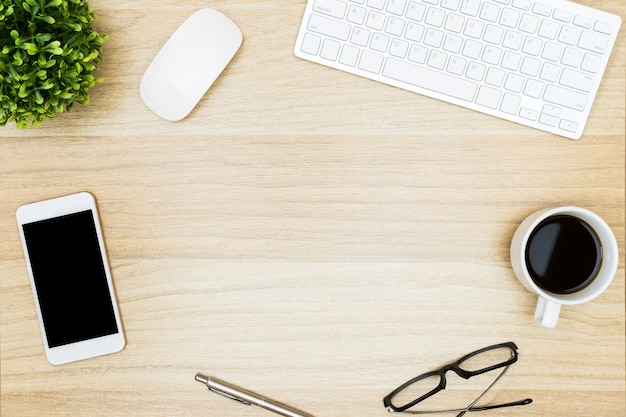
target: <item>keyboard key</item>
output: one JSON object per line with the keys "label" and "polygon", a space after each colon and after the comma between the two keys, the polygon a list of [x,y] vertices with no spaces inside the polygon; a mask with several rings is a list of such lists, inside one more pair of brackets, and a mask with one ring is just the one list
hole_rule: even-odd
{"label": "keyboard key", "polygon": [[504,87],[507,90],[517,93],[521,92],[524,84],[525,78],[515,73],[509,73],[507,76]]}
{"label": "keyboard key", "polygon": [[536,121],[539,113],[536,111],[532,109],[526,108],[521,108],[520,111],[519,116],[525,119],[532,121]]}
{"label": "keyboard key", "polygon": [[546,42],[541,55],[542,58],[553,62],[557,62],[560,60],[562,51],[563,51],[563,46],[559,44],[552,42]]}
{"label": "keyboard key", "polygon": [[394,39],[391,43],[391,45],[389,51],[390,55],[396,56],[397,57],[402,58],[406,57],[409,45],[408,42],[398,39]]}
{"label": "keyboard key", "polygon": [[564,10],[560,9],[556,9],[553,13],[553,18],[556,20],[567,23],[570,23],[572,19],[572,13],[569,11]]}
{"label": "keyboard key", "polygon": [[372,29],[377,30],[382,30],[383,27],[385,22],[385,15],[382,13],[374,11],[370,11],[367,18],[366,22],[366,26]]}
{"label": "keyboard key", "polygon": [[350,39],[350,42],[356,45],[364,47],[368,45],[371,32],[369,30],[358,27],[355,27],[353,31],[352,35]]}
{"label": "keyboard key", "polygon": [[543,98],[545,101],[575,110],[582,111],[584,110],[587,102],[587,97],[586,95],[553,85],[548,85]]}
{"label": "keyboard key", "polygon": [[441,31],[428,27],[424,39],[424,44],[431,46],[435,48],[439,48],[442,45],[444,33]]}
{"label": "keyboard key", "polygon": [[389,13],[400,16],[403,15],[404,11],[407,1],[405,0],[389,0],[389,2],[386,9]]}
{"label": "keyboard key", "polygon": [[498,65],[499,62],[502,55],[502,49],[489,45],[485,47],[482,57],[482,61],[488,64],[494,65]]}
{"label": "keyboard key", "polygon": [[456,75],[463,76],[466,68],[467,62],[464,58],[454,56],[449,59],[447,69],[448,72]]}
{"label": "keyboard key", "polygon": [[465,35],[476,39],[480,39],[482,36],[483,29],[485,24],[481,22],[473,19],[469,19],[467,22],[464,32]]}
{"label": "keyboard key", "polygon": [[475,62],[473,62],[469,64],[466,74],[467,78],[477,81],[482,81],[484,77],[486,70],[487,67],[485,65]]}
{"label": "keyboard key", "polygon": [[575,133],[578,129],[578,124],[575,122],[569,120],[563,119],[562,119],[559,124],[559,128],[569,132]]}
{"label": "keyboard key", "polygon": [[420,64],[424,64],[426,60],[428,53],[428,49],[420,45],[413,45],[410,50],[408,58],[411,61]]}
{"label": "keyboard key", "polygon": [[539,75],[540,79],[550,82],[556,82],[558,79],[561,70],[560,66],[547,62],[543,64],[542,69]]}
{"label": "keyboard key", "polygon": [[543,91],[544,83],[538,80],[534,79],[528,79],[525,86],[524,91],[524,95],[537,99],[541,97]]}
{"label": "keyboard key", "polygon": [[443,10],[432,7],[428,9],[426,14],[425,23],[432,26],[438,27],[438,28],[442,26],[446,15]]}
{"label": "keyboard key", "polygon": [[339,0],[316,0],[313,6],[313,10],[317,12],[341,19],[344,17],[347,9],[347,3]]}
{"label": "keyboard key", "polygon": [[524,41],[522,48],[522,51],[527,54],[535,56],[538,56],[541,51],[543,45],[543,41],[541,39],[529,36],[527,36]]}
{"label": "keyboard key", "polygon": [[491,22],[496,22],[500,13],[500,7],[496,4],[484,2],[482,6],[480,13],[480,19]]}
{"label": "keyboard key", "polygon": [[461,5],[460,12],[467,15],[472,16],[477,16],[480,8],[480,0],[463,0]]}
{"label": "keyboard key", "polygon": [[340,21],[315,14],[312,14],[307,27],[310,31],[335,38],[344,41],[348,39],[351,28],[349,24]]}
{"label": "keyboard key", "polygon": [[349,22],[354,23],[358,25],[362,25],[364,23],[366,15],[366,9],[362,7],[351,5],[346,20]]}
{"label": "keyboard key", "polygon": [[424,17],[426,11],[426,7],[424,4],[418,3],[414,1],[411,1],[407,9],[405,16],[410,19],[417,21],[422,21]]}
{"label": "keyboard key", "polygon": [[485,83],[496,87],[500,87],[503,85],[506,73],[506,72],[498,68],[490,67],[487,72],[485,80]]}
{"label": "keyboard key", "polygon": [[445,68],[445,66],[447,59],[447,54],[436,50],[432,50],[429,56],[429,58],[427,64],[430,67],[435,68],[441,70]]}
{"label": "keyboard key", "polygon": [[539,118],[539,122],[548,126],[552,126],[552,127],[556,126],[558,122],[558,118],[547,114],[542,113]]}
{"label": "keyboard key", "polygon": [[513,7],[528,11],[529,10],[530,10],[531,5],[531,1],[529,0],[513,0],[512,5]]}
{"label": "keyboard key", "polygon": [[569,87],[583,91],[590,92],[593,87],[595,83],[595,76],[567,68],[563,70],[560,80],[560,84],[564,86]]}
{"label": "keyboard key", "polygon": [[520,70],[521,73],[532,77],[536,77],[538,75],[541,64],[541,61],[530,57],[525,57],[523,60],[521,69]]}
{"label": "keyboard key", "polygon": [[532,8],[533,13],[546,17],[550,16],[552,10],[551,7],[546,4],[539,3],[535,3]]}
{"label": "keyboard key", "polygon": [[572,46],[576,44],[580,35],[580,30],[574,27],[566,25],[562,27],[558,38],[559,42]]}
{"label": "keyboard key", "polygon": [[441,6],[442,8],[454,11],[458,10],[460,4],[460,0],[441,0]]}
{"label": "keyboard key", "polygon": [[448,34],[444,40],[443,49],[449,52],[456,54],[460,54],[463,44],[463,38],[459,36],[451,34]]}
{"label": "keyboard key", "polygon": [[407,29],[405,33],[405,37],[406,39],[414,41],[419,42],[421,41],[425,31],[425,27],[423,25],[414,23],[413,23],[412,22],[408,24]]}
{"label": "keyboard key", "polygon": [[480,57],[482,50],[483,45],[479,42],[469,39],[465,43],[462,54],[467,58],[476,59]]}
{"label": "keyboard key", "polygon": [[583,54],[579,50],[571,48],[565,48],[562,58],[561,63],[568,66],[576,68],[580,66],[582,60]]}
{"label": "keyboard key", "polygon": [[489,43],[498,45],[500,44],[504,34],[504,30],[502,27],[493,25],[488,25],[485,30],[485,32],[483,36],[483,40]]}
{"label": "keyboard key", "polygon": [[516,10],[507,8],[503,10],[500,19],[500,24],[506,27],[512,28],[516,28],[520,17],[520,12]]}
{"label": "keyboard key", "polygon": [[411,64],[391,58],[388,58],[382,74],[389,78],[452,97],[469,102],[473,101],[477,87],[475,83],[437,71]]}
{"label": "keyboard key", "polygon": [[546,114],[555,117],[560,117],[561,113],[561,108],[547,104],[543,106],[542,110],[542,114]]}
{"label": "keyboard key", "polygon": [[345,45],[342,49],[341,54],[339,60],[340,63],[352,67],[354,67],[357,63],[360,50],[356,47],[349,45]]}
{"label": "keyboard key", "polygon": [[399,18],[391,16],[387,21],[386,28],[385,26],[385,31],[391,35],[400,36],[402,35],[404,29],[405,21]]}
{"label": "keyboard key", "polygon": [[373,50],[380,52],[386,52],[389,44],[390,39],[389,36],[383,35],[384,34],[375,33],[372,37],[371,43],[370,44],[370,48]]}
{"label": "keyboard key", "polygon": [[589,17],[578,14],[574,16],[574,20],[573,21],[574,25],[581,27],[585,29],[591,29],[593,22],[593,20]]}
{"label": "keyboard key", "polygon": [[366,50],[362,52],[362,53],[358,68],[376,74],[380,73],[383,61],[383,55],[377,54]]}
{"label": "keyboard key", "polygon": [[367,4],[370,8],[371,7],[381,10],[383,9],[385,4],[385,0],[367,0]]}
{"label": "keyboard key", "polygon": [[521,19],[519,27],[520,30],[526,33],[532,34],[536,33],[539,26],[540,20],[538,17],[530,14],[524,14]]}
{"label": "keyboard key", "polygon": [[509,93],[505,93],[500,108],[500,110],[507,114],[516,115],[518,111],[521,100],[519,96]]}
{"label": "keyboard key", "polygon": [[447,15],[445,25],[445,29],[452,32],[457,33],[461,33],[465,19],[463,16],[452,13]]}
{"label": "keyboard key", "polygon": [[586,31],[581,34],[578,46],[583,49],[601,54],[605,52],[608,41],[606,37],[589,31]]}
{"label": "keyboard key", "polygon": [[584,57],[581,65],[581,69],[588,72],[597,73],[601,66],[601,58],[596,55],[587,53]]}
{"label": "keyboard key", "polygon": [[605,22],[597,21],[599,22],[596,22],[593,29],[596,31],[606,35],[611,35],[612,31],[612,26],[609,24]]}
{"label": "keyboard key", "polygon": [[312,55],[317,55],[322,37],[308,33],[304,37],[301,48],[301,51]]}
{"label": "keyboard key", "polygon": [[544,19],[540,25],[538,33],[539,36],[552,40],[556,38],[560,27],[559,23],[548,19]]}
{"label": "keyboard key", "polygon": [[522,56],[513,52],[509,51],[505,51],[500,64],[501,67],[512,71],[517,71],[519,68],[522,61]]}
{"label": "keyboard key", "polygon": [[480,88],[478,95],[476,99],[476,103],[483,106],[493,109],[499,108],[498,106],[501,94],[501,90],[489,87],[483,85]]}
{"label": "keyboard key", "polygon": [[334,40],[330,39],[325,39],[320,54],[321,57],[329,60],[334,61],[337,59],[341,45],[340,43]]}
{"label": "keyboard key", "polygon": [[524,35],[518,32],[514,31],[508,30],[505,35],[503,43],[504,47],[515,50],[520,50],[524,37]]}

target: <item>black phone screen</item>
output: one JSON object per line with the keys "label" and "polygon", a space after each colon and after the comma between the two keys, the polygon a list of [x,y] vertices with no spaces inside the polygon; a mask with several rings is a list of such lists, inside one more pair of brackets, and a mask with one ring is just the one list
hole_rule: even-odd
{"label": "black phone screen", "polygon": [[92,210],[80,212],[22,225],[31,267],[48,344],[51,348],[118,333],[118,329],[105,270],[104,261],[100,249]]}

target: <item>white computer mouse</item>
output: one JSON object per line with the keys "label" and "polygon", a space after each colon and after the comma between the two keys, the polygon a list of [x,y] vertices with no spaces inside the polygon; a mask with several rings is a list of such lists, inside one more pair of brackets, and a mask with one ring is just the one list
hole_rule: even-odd
{"label": "white computer mouse", "polygon": [[157,54],[143,75],[140,85],[140,95],[145,104],[158,115],[169,121],[179,121],[188,115],[208,90],[236,53],[242,42],[242,33],[235,23],[223,14],[213,9],[205,8],[194,13],[182,23]]}

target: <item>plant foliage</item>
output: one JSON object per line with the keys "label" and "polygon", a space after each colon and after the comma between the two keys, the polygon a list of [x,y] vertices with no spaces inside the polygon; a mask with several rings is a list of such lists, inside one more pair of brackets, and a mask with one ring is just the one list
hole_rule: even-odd
{"label": "plant foliage", "polygon": [[0,127],[13,120],[20,129],[33,125],[39,126],[44,119],[51,118],[65,110],[69,111],[75,101],[86,105],[89,101],[88,90],[103,79],[92,76],[101,58],[103,44],[107,38],[98,34],[91,26],[96,17],[85,0],[0,0],[0,87],[1,105]]}

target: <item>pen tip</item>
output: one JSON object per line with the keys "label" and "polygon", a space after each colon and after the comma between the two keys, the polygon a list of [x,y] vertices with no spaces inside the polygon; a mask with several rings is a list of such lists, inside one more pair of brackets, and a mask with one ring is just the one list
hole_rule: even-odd
{"label": "pen tip", "polygon": [[197,375],[196,373],[195,380],[197,381],[208,385],[209,379],[208,377],[203,375],[199,373]]}

